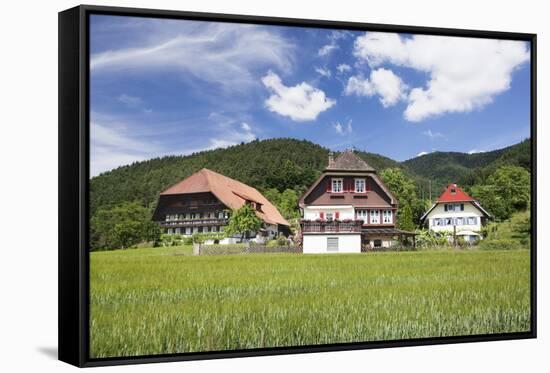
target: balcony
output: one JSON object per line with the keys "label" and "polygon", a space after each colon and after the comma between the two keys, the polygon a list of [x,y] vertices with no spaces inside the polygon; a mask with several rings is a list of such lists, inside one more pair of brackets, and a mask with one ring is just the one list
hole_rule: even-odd
{"label": "balcony", "polygon": [[363,220],[346,220],[342,221],[336,220],[317,220],[313,221],[305,220],[301,221],[302,232],[305,233],[361,233]]}
{"label": "balcony", "polygon": [[179,220],[161,221],[160,224],[161,226],[166,228],[170,227],[171,228],[183,227],[206,226],[213,226],[226,225],[229,219],[221,218],[202,218],[200,219],[191,219]]}

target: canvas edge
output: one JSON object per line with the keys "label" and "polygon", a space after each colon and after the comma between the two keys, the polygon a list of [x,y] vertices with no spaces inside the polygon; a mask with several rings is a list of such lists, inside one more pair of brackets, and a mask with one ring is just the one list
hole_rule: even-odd
{"label": "canvas edge", "polygon": [[[536,34],[414,26],[387,25],[352,22],[224,14],[99,6],[81,5],[59,13],[59,102],[59,226],[58,267],[59,313],[59,360],[81,367],[212,359],[365,349],[508,340],[517,339],[536,338]],[[460,336],[390,341],[369,342],[209,352],[110,358],[104,359],[90,359],[88,334],[89,316],[89,254],[87,248],[88,230],[89,128],[89,111],[87,85],[89,80],[88,19],[89,14],[107,14],[131,16],[156,17],[308,27],[382,31],[393,32],[504,39],[529,41],[531,45],[531,113],[532,194],[531,287],[531,330],[527,332],[468,336]]]}

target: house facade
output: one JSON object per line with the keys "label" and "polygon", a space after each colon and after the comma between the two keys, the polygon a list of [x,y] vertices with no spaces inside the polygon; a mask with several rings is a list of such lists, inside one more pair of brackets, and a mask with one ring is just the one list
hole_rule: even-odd
{"label": "house facade", "polygon": [[[215,233],[222,232],[229,221],[229,210],[241,208],[245,203],[253,206],[256,214],[262,221],[262,227],[260,232],[253,232],[252,237],[257,235],[267,239],[274,238],[280,233],[289,234],[289,223],[284,219],[275,206],[268,201],[263,195],[254,188],[245,184],[210,170],[204,168],[167,189],[161,193],[155,210],[152,219],[159,223],[164,232],[168,234],[179,234],[189,236],[195,233]],[[227,237],[219,243],[232,243],[236,241],[237,237]]]}
{"label": "house facade", "polygon": [[374,248],[389,247],[397,236],[413,234],[395,228],[398,202],[381,180],[374,169],[359,157],[351,150],[346,150],[336,158],[330,155],[328,165],[322,174],[300,199],[299,204],[302,216],[301,225],[303,253],[358,253],[369,247]]}
{"label": "house facade", "polygon": [[458,237],[463,237],[465,241],[471,242],[482,238],[480,231],[487,221],[491,216],[475,199],[470,196],[455,184],[450,184],[426,213],[422,216],[421,221],[432,231],[446,234],[450,239],[455,235]]}

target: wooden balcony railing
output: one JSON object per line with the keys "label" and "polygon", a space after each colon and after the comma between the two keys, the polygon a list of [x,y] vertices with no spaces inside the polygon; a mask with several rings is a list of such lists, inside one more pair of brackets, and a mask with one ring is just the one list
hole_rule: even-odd
{"label": "wooden balcony railing", "polygon": [[329,220],[325,220],[321,221],[317,220],[313,221],[303,220],[301,222],[302,233],[336,233],[340,232],[351,233],[360,233],[362,228],[362,220],[339,221]]}
{"label": "wooden balcony railing", "polygon": [[226,225],[229,219],[221,218],[203,218],[199,219],[193,219],[179,220],[161,221],[160,224],[163,227],[177,227],[200,226],[224,225]]}

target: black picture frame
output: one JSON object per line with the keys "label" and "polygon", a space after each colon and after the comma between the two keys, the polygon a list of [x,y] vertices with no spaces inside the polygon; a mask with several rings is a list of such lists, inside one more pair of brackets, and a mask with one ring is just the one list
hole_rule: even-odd
{"label": "black picture frame", "polygon": [[[337,21],[283,18],[146,9],[82,5],[59,13],[59,101],[59,244],[58,248],[59,280],[59,360],[81,367],[241,357],[395,347],[536,338],[537,305],[536,288],[537,239],[536,234],[536,118],[536,34],[377,24]],[[339,29],[379,31],[479,38],[493,38],[528,41],[531,46],[531,123],[532,194],[531,217],[532,224],[531,255],[531,330],[527,332],[383,341],[240,350],[94,359],[89,359],[89,253],[87,248],[89,220],[88,212],[89,190],[89,62],[89,17],[96,14],[260,24]]]}

